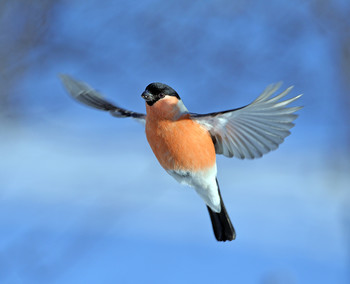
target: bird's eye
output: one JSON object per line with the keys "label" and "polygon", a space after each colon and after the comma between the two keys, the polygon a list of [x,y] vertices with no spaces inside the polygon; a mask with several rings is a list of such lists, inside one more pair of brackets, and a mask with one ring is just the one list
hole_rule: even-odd
{"label": "bird's eye", "polygon": [[162,93],[160,93],[159,96],[160,99],[164,98],[166,96]]}

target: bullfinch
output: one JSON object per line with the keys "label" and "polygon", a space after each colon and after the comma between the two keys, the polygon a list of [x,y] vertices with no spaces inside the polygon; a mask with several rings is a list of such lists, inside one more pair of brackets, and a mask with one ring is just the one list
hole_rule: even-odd
{"label": "bullfinch", "polygon": [[301,95],[285,100],[280,101],[292,90],[291,86],[276,96],[272,96],[280,87],[281,83],[269,85],[253,102],[243,107],[224,111],[205,114],[190,113],[186,108],[177,92],[168,85],[161,83],[150,83],[140,96],[145,100],[146,114],[130,111],[111,103],[95,90],[85,83],[74,79],[68,75],[61,74],[60,77],[65,88],[72,97],[85,105],[108,112],[115,117],[130,117],[144,124],[147,140],[158,161],[165,171],[182,184],[192,187],[204,201],[208,209],[215,237],[219,241],[230,241],[235,239],[236,234],[222,199],[217,178],[216,154],[221,154],[227,157],[235,157],[239,159],[253,159],[258,158],[278,147],[290,133],[290,129],[294,126],[293,122],[298,116],[294,113],[302,107],[286,107],[291,103],[298,99]]}

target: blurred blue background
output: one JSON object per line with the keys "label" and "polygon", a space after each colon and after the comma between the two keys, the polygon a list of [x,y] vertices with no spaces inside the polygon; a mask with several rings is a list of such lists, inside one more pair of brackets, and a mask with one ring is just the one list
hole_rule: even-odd
{"label": "blurred blue background", "polygon": [[[156,1],[10,0],[0,2],[0,272],[0,283],[344,283],[350,283],[350,160],[350,5],[348,0],[280,1],[223,0],[211,1]],[[143,126],[127,119],[116,119],[104,113],[81,106],[68,97],[56,75],[62,72],[87,82],[118,104],[132,110],[144,112],[144,103],[140,96],[146,85],[155,81],[167,83],[175,89],[192,112],[205,113],[239,107],[253,101],[268,84],[283,80],[284,86],[295,85],[291,97],[303,92],[304,96],[294,105],[304,105],[292,134],[279,149],[258,160],[242,161],[218,156],[218,176],[226,206],[237,231],[237,240],[229,243],[216,243],[205,206],[193,190],[179,185],[159,166],[146,141]]]}

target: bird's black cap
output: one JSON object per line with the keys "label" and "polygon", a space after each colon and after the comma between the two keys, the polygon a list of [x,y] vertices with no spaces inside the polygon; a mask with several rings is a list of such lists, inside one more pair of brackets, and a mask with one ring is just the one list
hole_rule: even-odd
{"label": "bird's black cap", "polygon": [[167,94],[169,96],[173,96],[177,97],[180,101],[180,97],[174,89],[167,85],[162,83],[156,82],[148,85],[145,90],[142,94],[141,96],[146,100],[147,104],[151,106],[160,99],[164,98]]}

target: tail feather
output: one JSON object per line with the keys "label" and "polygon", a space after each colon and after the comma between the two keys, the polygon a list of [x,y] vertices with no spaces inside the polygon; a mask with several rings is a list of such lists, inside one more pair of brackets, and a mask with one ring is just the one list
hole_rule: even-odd
{"label": "tail feather", "polygon": [[218,182],[217,182],[220,199],[221,205],[221,212],[217,213],[211,210],[211,208],[207,206],[212,224],[213,229],[215,237],[216,237],[217,241],[231,241],[235,239],[236,235],[235,230],[232,224],[229,216],[224,205],[221,195],[219,187]]}

